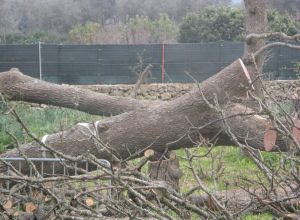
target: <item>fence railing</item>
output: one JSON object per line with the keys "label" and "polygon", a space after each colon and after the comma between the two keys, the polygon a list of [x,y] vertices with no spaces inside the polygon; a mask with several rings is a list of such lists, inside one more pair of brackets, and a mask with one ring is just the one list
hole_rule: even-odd
{"label": "fence railing", "polygon": [[[33,77],[56,83],[79,84],[116,84],[121,83],[130,84],[135,83],[141,70],[149,64],[153,64],[152,73],[146,81],[154,83],[168,82],[177,82],[184,83],[193,82],[190,75],[195,79],[200,82],[210,77],[239,57],[243,54],[244,43],[240,42],[218,42],[183,44],[156,44],[134,45],[62,45],[44,44],[40,42],[35,45],[0,45],[0,71],[6,71],[11,68],[18,68],[23,72]],[[264,68],[264,72],[271,73],[271,77],[277,79],[294,79],[298,77],[294,68],[295,63],[300,61],[300,54],[296,49],[286,48],[276,48],[271,52],[267,63]]]}

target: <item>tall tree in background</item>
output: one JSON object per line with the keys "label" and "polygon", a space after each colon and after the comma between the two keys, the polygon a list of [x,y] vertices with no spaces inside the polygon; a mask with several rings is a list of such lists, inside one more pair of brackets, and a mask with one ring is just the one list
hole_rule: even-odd
{"label": "tall tree in background", "polygon": [[170,18],[172,18],[178,22],[188,13],[200,10],[202,8],[209,6],[222,6],[229,5],[231,1],[229,0],[222,1],[220,0],[209,0],[211,1],[205,0],[167,0],[163,1],[159,0],[146,0],[142,2],[137,0],[117,0],[118,14],[120,20],[124,21],[129,18],[135,17],[137,15],[141,15],[149,17],[150,19],[154,19],[158,17],[162,13],[168,14]]}
{"label": "tall tree in background", "polygon": [[226,41],[241,41],[244,36],[244,16],[243,11],[239,8],[235,8],[225,7],[215,8],[209,7],[203,9],[196,13],[191,13],[184,17],[183,21],[180,26],[179,38],[179,42],[190,43],[200,42],[219,41],[223,40]]}
{"label": "tall tree in background", "polygon": [[18,22],[16,18],[16,14],[17,14],[13,5],[16,2],[12,1],[10,3],[5,0],[0,0],[0,43],[7,43],[5,42],[6,36],[7,34],[14,33],[15,31],[18,27]]}
{"label": "tall tree in background", "polygon": [[[179,42],[188,43],[195,42],[222,41],[242,41],[244,37],[248,34],[245,31],[245,25],[244,21],[245,17],[245,13],[243,9],[238,7],[222,7],[216,8],[208,7],[194,13],[190,13],[184,17],[181,24],[178,38]],[[294,35],[299,31],[300,27],[300,21],[297,21],[290,16],[286,12],[281,14],[278,10],[272,9],[274,10],[268,10],[267,17],[268,23],[266,27],[266,31],[271,32],[282,32],[288,35]]]}

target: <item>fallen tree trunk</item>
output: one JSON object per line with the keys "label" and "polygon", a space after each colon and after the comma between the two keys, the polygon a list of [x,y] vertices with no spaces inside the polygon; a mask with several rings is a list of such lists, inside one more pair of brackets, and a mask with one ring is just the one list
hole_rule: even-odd
{"label": "fallen tree trunk", "polygon": [[6,95],[11,100],[18,100],[35,103],[51,105],[75,109],[92,114],[110,116],[133,110],[150,104],[150,101],[141,101],[131,98],[110,96],[93,92],[89,90],[76,88],[76,87],[65,85],[59,85],[32,78],[14,69],[0,74],[0,92]]}
{"label": "fallen tree trunk", "polygon": [[[234,133],[242,143],[246,143],[252,147],[258,149],[264,149],[264,133],[268,127],[268,120],[262,117],[256,115],[248,116],[243,115],[251,113],[251,110],[244,106],[236,104],[227,106],[227,104],[245,97],[250,86],[251,80],[246,72],[242,60],[237,60],[214,76],[200,84],[199,88],[172,101],[155,103],[107,119],[93,123],[81,123],[68,130],[57,133],[44,138],[45,144],[50,146],[61,153],[73,156],[83,155],[88,152],[99,158],[111,160],[111,152],[114,152],[117,157],[121,159],[135,158],[141,155],[146,148],[151,148],[159,152],[164,152],[166,149],[171,150],[186,147],[193,147],[195,142],[199,142],[199,136],[214,141],[219,145],[227,146],[234,144],[224,131],[224,126],[221,115],[209,106],[210,101],[212,105],[215,99],[219,104],[223,106],[226,116],[229,116],[228,121]],[[22,151],[29,157],[42,157],[45,150],[39,144],[34,142],[21,146]],[[0,156],[11,157],[19,156],[18,150],[11,150]],[[26,91],[22,89],[23,93],[18,97],[23,97],[23,100],[28,100]],[[281,149],[286,149],[283,142],[278,144]],[[98,139],[111,149],[106,149],[103,144],[99,144]],[[37,89],[34,94],[38,93]]]}
{"label": "fallen tree trunk", "polygon": [[[212,194],[218,199],[218,201],[225,205],[226,209],[232,213],[240,213],[244,211],[254,211],[256,212],[273,211],[275,210],[279,212],[273,214],[282,214],[282,218],[284,215],[284,208],[293,209],[290,207],[298,208],[300,205],[300,196],[298,190],[292,190],[292,186],[281,186],[279,187],[275,187],[270,191],[266,191],[266,188],[261,187],[261,188],[240,189],[236,189],[225,191],[219,191]],[[192,203],[200,207],[206,207],[211,210],[218,211],[217,207],[209,196],[205,195],[193,195],[186,198]]]}

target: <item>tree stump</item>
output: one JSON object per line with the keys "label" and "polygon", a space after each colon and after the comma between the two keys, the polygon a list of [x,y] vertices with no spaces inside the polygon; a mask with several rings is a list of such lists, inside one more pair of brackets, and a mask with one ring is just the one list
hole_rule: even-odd
{"label": "tree stump", "polygon": [[179,192],[180,191],[179,186],[179,182],[181,175],[182,177],[182,172],[180,169],[179,160],[176,156],[176,152],[171,152],[163,156],[161,155],[160,157],[156,156],[155,157],[156,160],[151,160],[148,167],[149,177],[154,180],[163,181],[169,186],[170,186],[174,189]]}

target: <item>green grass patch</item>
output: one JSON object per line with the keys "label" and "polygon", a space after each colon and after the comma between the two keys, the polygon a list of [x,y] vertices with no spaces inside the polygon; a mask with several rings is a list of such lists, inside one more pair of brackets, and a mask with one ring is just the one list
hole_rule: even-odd
{"label": "green grass patch", "polygon": [[[17,103],[15,109],[20,117],[24,122],[24,123],[35,136],[40,138],[45,135],[64,130],[79,122],[88,122],[96,120],[99,120],[103,117],[95,116],[75,110],[53,107],[46,107],[42,108],[36,107],[31,107],[27,104]],[[12,138],[6,133],[8,132],[12,134],[22,143],[30,141],[24,131],[21,127],[11,115],[6,115],[0,114],[0,151],[4,151],[7,146],[13,143]]]}
{"label": "green grass patch", "polygon": [[[261,181],[266,180],[262,173],[253,161],[251,160],[241,152],[239,148],[233,147],[225,147],[215,147],[210,151],[205,148],[198,148],[192,149],[193,153],[200,156],[199,158],[193,160],[193,165],[201,179],[210,189],[214,191],[234,189],[241,185],[245,186],[249,183],[247,180],[256,181],[260,180]],[[183,172],[183,176],[181,179],[181,189],[185,192],[189,190],[193,186],[197,185],[196,181],[192,177],[192,173],[185,156],[185,152],[183,149],[177,150],[177,154],[180,158],[180,165]],[[264,152],[262,155],[264,159],[270,166],[270,168],[275,168],[278,166],[281,154]]]}
{"label": "green grass patch", "polygon": [[[195,155],[200,156],[193,160],[193,165],[201,179],[209,189],[213,191],[227,190],[249,185],[248,178],[252,181],[258,180],[264,180],[264,177],[255,164],[236,147],[215,147],[210,151],[206,148],[198,148],[190,149]],[[68,129],[75,124],[79,122],[88,122],[103,119],[99,116],[95,116],[69,109],[53,107],[39,108],[20,103],[17,103],[15,108],[20,117],[32,133],[36,136],[40,138],[45,135]],[[16,136],[20,143],[24,143],[30,140],[21,127],[11,115],[0,115],[0,151],[3,151],[14,142],[6,132],[8,131]],[[184,194],[197,185],[186,158],[186,154],[184,148],[176,151],[177,155],[180,159],[180,166],[183,172],[183,175],[180,181],[181,190]],[[274,169],[278,166],[280,159],[280,153],[274,153],[262,152],[262,156],[269,166]],[[263,213],[258,215],[246,215],[241,218],[247,220],[266,219],[264,220],[272,219],[272,215],[268,213]],[[132,165],[137,163],[139,159],[128,162]],[[143,166],[143,171],[147,171],[147,166]],[[196,193],[202,193],[200,190]]]}
{"label": "green grass patch", "polygon": [[268,213],[263,213],[254,215],[252,214],[246,215],[241,219],[246,220],[273,220],[274,218],[274,216],[272,214]]}

